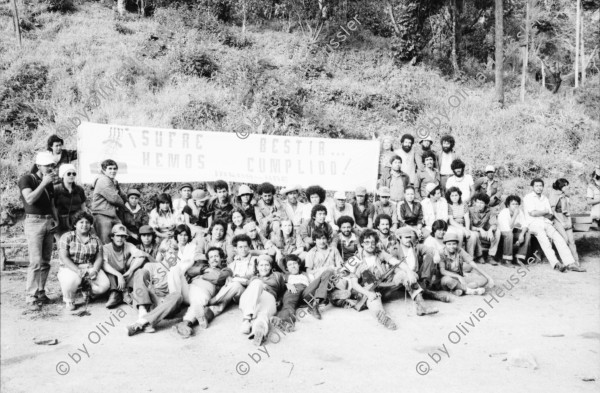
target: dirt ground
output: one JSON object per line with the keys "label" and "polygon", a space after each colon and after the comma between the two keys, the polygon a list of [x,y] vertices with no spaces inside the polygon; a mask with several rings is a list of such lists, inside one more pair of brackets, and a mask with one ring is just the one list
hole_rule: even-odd
{"label": "dirt ground", "polygon": [[[25,269],[3,272],[1,278],[1,392],[94,392],[117,391],[146,392],[227,392],[234,391],[261,392],[349,392],[417,390],[424,392],[599,392],[600,387],[600,242],[597,236],[586,239],[582,264],[589,272],[562,274],[552,271],[548,264],[532,266],[529,271],[484,265],[496,282],[496,289],[483,296],[463,296],[448,304],[427,301],[439,309],[437,315],[421,317],[415,315],[413,306],[402,297],[385,306],[400,327],[395,331],[388,331],[377,323],[369,313],[325,307],[321,322],[301,312],[295,333],[272,335],[265,347],[257,348],[239,332],[241,313],[235,306],[219,317],[204,332],[198,329],[192,338],[184,340],[172,333],[171,328],[181,318],[164,321],[155,334],[143,333],[133,337],[127,337],[125,326],[136,321],[136,313],[127,305],[112,311],[105,309],[101,299],[89,306],[90,316],[80,317],[63,314],[54,260],[47,292],[56,301],[37,314],[24,313]],[[520,367],[505,360],[516,351],[536,359],[537,369]],[[33,338],[57,338],[57,346],[34,345]],[[499,287],[503,291],[493,297]]]}

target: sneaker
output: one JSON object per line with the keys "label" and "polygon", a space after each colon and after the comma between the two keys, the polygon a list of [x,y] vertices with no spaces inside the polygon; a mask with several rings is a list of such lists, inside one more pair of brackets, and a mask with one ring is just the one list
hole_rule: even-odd
{"label": "sneaker", "polygon": [[580,266],[576,264],[571,264],[566,267],[567,270],[577,272],[586,272],[586,269],[585,269]]}
{"label": "sneaker", "polygon": [[443,293],[426,289],[423,292],[423,297],[447,303],[451,302],[451,300],[449,296]]}
{"label": "sneaker", "polygon": [[52,302],[52,301],[49,297],[48,299],[47,295],[44,293],[41,294],[37,296],[37,301],[42,303],[43,304],[47,304]]}
{"label": "sneaker", "polygon": [[252,329],[251,323],[249,319],[244,319],[242,323],[240,328],[240,332],[243,334],[249,334],[251,331],[251,327]]}
{"label": "sneaker", "polygon": [[396,330],[397,328],[395,322],[385,313],[386,312],[382,310],[378,312],[377,316],[378,322],[385,326],[388,329],[392,330]]}
{"label": "sneaker", "polygon": [[66,312],[70,312],[76,310],[76,306],[72,303],[74,302],[65,302],[65,310]]}
{"label": "sneaker", "polygon": [[422,302],[418,301],[416,303],[415,301],[416,307],[416,314],[419,316],[429,315],[434,314],[439,312],[436,308],[432,308],[426,307],[425,306]]}
{"label": "sneaker", "polygon": [[566,272],[567,268],[565,265],[560,262],[559,262],[554,266],[554,270],[557,270],[561,272]]}
{"label": "sneaker", "polygon": [[147,333],[155,333],[156,331],[156,329],[151,325],[149,324],[144,327],[144,332]]}
{"label": "sneaker", "polygon": [[192,336],[192,331],[191,322],[185,320],[172,327],[182,338],[186,339]]}
{"label": "sneaker", "polygon": [[209,328],[208,327],[208,321],[206,317],[204,316],[199,316],[197,319],[198,323],[200,328],[205,329]]}
{"label": "sneaker", "polygon": [[472,291],[473,296],[474,295],[478,295],[480,296],[484,294],[485,292],[485,288],[477,288]]}
{"label": "sneaker", "polygon": [[453,291],[453,294],[458,297],[462,296],[463,295],[463,291],[461,289],[457,289]]}
{"label": "sneaker", "polygon": [[322,316],[319,309],[319,305],[318,300],[313,306],[309,306],[308,309],[308,313],[314,317],[315,319],[320,320],[322,319]]}
{"label": "sneaker", "polygon": [[254,336],[253,340],[253,344],[257,346],[259,346],[263,345],[264,339],[264,334],[261,332],[257,332]]}
{"label": "sneaker", "polygon": [[491,259],[490,257],[489,264],[493,266],[498,266],[498,262],[492,257]]}
{"label": "sneaker", "polygon": [[128,325],[126,328],[127,330],[128,336],[132,336],[141,332],[144,331],[144,325],[140,324],[142,323],[136,323],[132,325]]}

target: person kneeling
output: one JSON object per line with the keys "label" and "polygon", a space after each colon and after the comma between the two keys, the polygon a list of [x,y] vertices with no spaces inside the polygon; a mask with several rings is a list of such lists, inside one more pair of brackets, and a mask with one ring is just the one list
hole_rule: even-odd
{"label": "person kneeling", "polygon": [[[485,286],[493,287],[494,283],[491,277],[488,275],[475,264],[471,256],[463,250],[458,248],[459,236],[454,233],[448,233],[444,236],[445,250],[440,254],[441,259],[439,266],[442,277],[441,283],[443,288],[452,291],[456,296],[469,295],[483,295],[485,292]],[[470,273],[473,269],[480,275],[470,274],[465,276],[465,273]]]}

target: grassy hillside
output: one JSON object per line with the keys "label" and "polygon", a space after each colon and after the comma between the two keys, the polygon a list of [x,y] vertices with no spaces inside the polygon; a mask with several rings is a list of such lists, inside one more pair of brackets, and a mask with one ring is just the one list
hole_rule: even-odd
{"label": "grassy hillside", "polygon": [[[323,32],[312,48],[296,23],[289,34],[282,24],[250,26],[243,36],[240,27],[224,25],[205,12],[160,7],[151,18],[139,19],[132,13],[127,19],[119,19],[112,9],[99,3],[84,3],[67,13],[43,11],[42,5],[30,4],[35,17],[27,17],[22,50],[16,43],[7,3],[0,12],[0,124],[2,128],[1,163],[2,208],[19,208],[16,178],[30,167],[34,152],[43,148],[48,135],[57,131],[67,140],[67,149],[75,146],[75,125],[81,120],[104,123],[231,132],[248,129],[247,119],[267,119],[265,128],[277,134],[360,139],[371,138],[371,134],[399,136],[424,128],[430,130],[439,151],[439,136],[450,131],[456,137],[458,153],[466,160],[469,172],[478,176],[486,164],[495,164],[509,192],[525,193],[532,176],[542,176],[550,184],[559,176],[571,180],[575,209],[584,212],[585,184],[598,158],[600,144],[598,75],[588,79],[586,89],[560,88],[567,94],[553,95],[529,80],[526,102],[518,102],[518,75],[507,74],[508,105],[502,110],[492,103],[494,72],[467,66],[463,80],[451,80],[424,64],[396,68],[390,55],[389,42],[360,28],[332,52],[322,45],[340,30],[336,25]],[[166,184],[145,186],[147,193],[170,187]],[[281,107],[273,111],[272,102]]]}

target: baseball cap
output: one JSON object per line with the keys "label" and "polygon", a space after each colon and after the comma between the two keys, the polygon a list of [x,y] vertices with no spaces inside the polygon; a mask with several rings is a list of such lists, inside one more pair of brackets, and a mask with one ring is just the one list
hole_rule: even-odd
{"label": "baseball cap", "polygon": [[367,193],[367,192],[366,188],[361,186],[362,187],[357,187],[355,191],[355,195],[365,196]]}
{"label": "baseball cap", "polygon": [[36,157],[35,164],[44,166],[49,165],[55,165],[56,163],[53,156],[50,152],[46,151],[42,151],[44,152],[37,152]]}
{"label": "baseball cap", "polygon": [[452,241],[459,242],[459,239],[457,234],[456,233],[448,232],[444,235],[443,242],[446,243]]}
{"label": "baseball cap", "polygon": [[138,233],[141,235],[150,234],[154,234],[154,232],[152,228],[148,225],[141,226]]}
{"label": "baseball cap", "polygon": [[491,165],[487,165],[485,169],[485,171],[486,173],[491,172],[495,172],[495,167]]}
{"label": "baseball cap", "polygon": [[377,194],[381,197],[390,197],[391,195],[389,187],[387,187],[383,186],[377,190]]}
{"label": "baseball cap", "polygon": [[344,191],[337,191],[334,195],[334,199],[339,200],[346,200],[346,195]]}
{"label": "baseball cap", "polygon": [[128,236],[128,232],[126,227],[122,224],[117,224],[113,226],[111,232],[114,235],[123,235]]}

